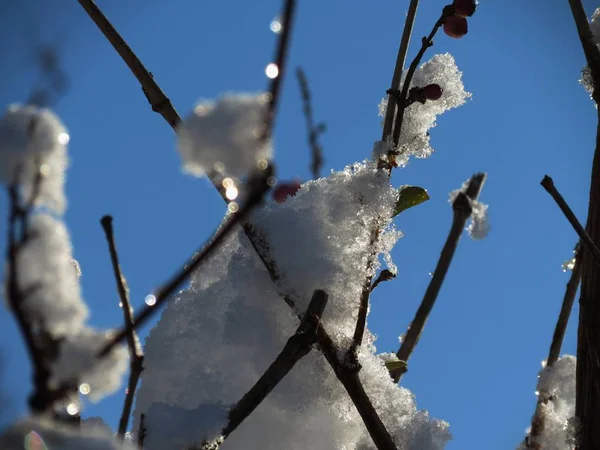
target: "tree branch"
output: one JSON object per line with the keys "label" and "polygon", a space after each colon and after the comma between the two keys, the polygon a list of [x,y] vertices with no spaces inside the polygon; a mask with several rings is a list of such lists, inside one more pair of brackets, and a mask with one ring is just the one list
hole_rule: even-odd
{"label": "tree branch", "polygon": [[315,126],[312,110],[312,98],[306,77],[302,68],[299,65],[296,70],[296,73],[300,88],[301,94],[303,101],[303,110],[306,121],[308,141],[311,152],[311,163],[310,167],[313,178],[318,180],[323,163],[323,153],[322,148],[318,141],[318,136],[325,131],[325,123],[320,123]]}
{"label": "tree branch", "polygon": [[[482,188],[486,177],[485,173],[477,173],[471,179],[465,191],[458,194],[453,203],[453,220],[450,231],[441,253],[432,278],[414,318],[397,353],[398,359],[407,363],[418,342],[427,320],[432,310],[452,260],[460,238],[463,232],[466,223],[472,212],[470,202],[477,199]],[[395,382],[399,382],[402,375],[406,372],[407,368],[400,368],[390,374]]]}
{"label": "tree branch", "polygon": [[113,269],[121,304],[123,310],[127,343],[129,348],[130,358],[130,371],[127,389],[117,434],[122,441],[126,432],[136,388],[140,376],[143,369],[144,354],[137,335],[133,327],[132,309],[129,297],[129,289],[125,278],[121,269],[114,236],[112,216],[107,215],[102,217],[100,222],[105,233],[108,245]]}
{"label": "tree branch", "polygon": [[[406,57],[419,2],[419,0],[411,0],[406,18],[397,58],[396,61],[390,91],[399,90]],[[388,104],[382,134],[382,141],[386,141],[388,137],[392,134],[392,129],[396,112],[396,98],[393,94],[388,94]]]}
{"label": "tree branch", "polygon": [[79,4],[83,7],[89,16],[95,23],[123,60],[140,83],[143,91],[153,111],[159,113],[174,130],[182,120],[168,98],[163,92],[155,81],[152,74],[148,71],[98,7],[93,0],[78,0]]}
{"label": "tree branch", "polygon": [[577,219],[575,215],[555,186],[551,177],[546,174],[541,182],[541,184],[549,194],[550,194],[579,236],[583,245],[600,266],[600,251],[585,230]]}
{"label": "tree branch", "polygon": [[262,402],[277,385],[305,355],[309,353],[316,341],[316,331],[320,325],[320,321],[328,299],[328,294],[321,290],[315,290],[307,310],[303,317],[301,322],[294,335],[290,337],[280,354],[256,383],[229,412],[229,421],[222,431],[222,440],[226,439]]}

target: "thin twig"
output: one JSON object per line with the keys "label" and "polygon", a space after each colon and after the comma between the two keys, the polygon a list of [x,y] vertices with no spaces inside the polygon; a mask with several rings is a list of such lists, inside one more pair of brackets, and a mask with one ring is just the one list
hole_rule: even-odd
{"label": "thin twig", "polygon": [[322,148],[318,141],[319,135],[325,131],[325,123],[320,123],[316,126],[313,119],[312,104],[312,98],[306,76],[302,68],[300,66],[296,68],[296,73],[300,88],[301,94],[303,101],[303,111],[305,116],[306,122],[308,141],[311,152],[311,161],[310,168],[312,173],[313,179],[317,179],[320,177],[320,173],[323,163],[323,153]]}
{"label": "thin twig", "polygon": [[[156,290],[155,296],[156,302],[152,305],[148,305],[136,314],[131,325],[135,330],[156,312],[162,304],[168,300],[173,292],[185,281],[192,272],[216,250],[224,239],[231,233],[235,226],[242,222],[262,200],[265,192],[270,188],[268,181],[272,173],[272,166],[268,166],[265,170],[261,171],[247,184],[250,190],[248,198],[245,203],[236,213],[232,213],[231,219],[216,232],[211,240],[192,257],[188,263],[169,280]],[[128,333],[127,328],[123,328],[115,334],[109,342],[98,353],[99,358],[107,355],[109,351],[126,337]]]}
{"label": "thin twig", "polygon": [[181,119],[168,98],[163,92],[155,81],[152,74],[148,71],[98,7],[93,0],[77,0],[93,21],[118,53],[140,83],[143,91],[153,111],[158,113],[175,129],[181,121]]}
{"label": "thin twig", "polygon": [[229,412],[228,423],[222,430],[222,438],[226,439],[260,404],[286,375],[290,372],[297,362],[310,352],[316,341],[316,330],[320,325],[320,321],[329,296],[323,290],[315,290],[312,298],[300,324],[295,333],[287,342],[282,351],[256,383]]}
{"label": "thin twig", "polygon": [[285,0],[282,25],[282,30],[277,45],[275,56],[275,64],[278,70],[278,75],[271,79],[269,90],[270,96],[265,119],[265,127],[261,139],[265,141],[271,138],[274,127],[274,122],[280,97],[281,88],[286,70],[287,66],[286,62],[292,34],[292,27],[295,15],[296,0]]}
{"label": "thin twig", "polygon": [[117,435],[122,441],[126,432],[136,388],[140,376],[143,369],[144,354],[137,335],[133,327],[132,308],[130,302],[128,285],[121,269],[114,236],[112,215],[105,215],[100,221],[108,243],[111,260],[120,300],[124,315],[125,329],[127,333],[126,337],[130,355],[130,371],[127,390],[118,429]]}
{"label": "thin twig", "polygon": [[381,282],[383,282],[388,281],[393,279],[396,278],[397,274],[387,269],[385,269],[381,271],[379,275],[373,283],[370,288],[371,293]]}
{"label": "thin twig", "polygon": [[[570,315],[577,291],[581,280],[582,268],[580,254],[581,249],[578,243],[575,253],[575,263],[569,280],[567,284],[560,313],[555,328],[546,365],[547,369],[551,367],[555,364],[559,357]],[[545,405],[552,400],[552,396],[547,392],[540,390],[536,404],[536,408],[532,419],[530,431],[525,439],[524,444],[525,448],[533,450],[541,450],[542,448],[536,439],[542,435],[546,425]]]}
{"label": "thin twig", "polygon": [[551,177],[546,174],[541,182],[541,184],[544,188],[552,197],[579,236],[582,244],[594,259],[600,266],[600,251],[590,237],[578,220],[573,212],[562,196],[556,188]]}
{"label": "thin twig", "polygon": [[[458,194],[453,203],[453,219],[450,231],[441,253],[432,278],[414,318],[397,353],[398,359],[407,363],[418,342],[426,322],[434,305],[452,260],[459,241],[465,227],[466,222],[472,213],[470,202],[477,199],[482,188],[486,177],[485,173],[477,173],[471,179],[465,191]],[[391,374],[395,382],[399,382],[402,375],[406,372],[407,368],[401,368]]]}
{"label": "thin twig", "polygon": [[433,39],[435,35],[444,22],[446,17],[452,14],[454,9],[452,5],[447,5],[443,10],[441,15],[435,24],[428,37],[422,37],[422,44],[420,50],[412,61],[403,84],[396,114],[393,131],[393,141],[395,145],[398,145],[406,106],[406,100],[408,97],[409,87],[415,72],[421,60],[427,49],[433,46]]}
{"label": "thin twig", "polygon": [[[419,0],[411,0],[406,18],[397,58],[396,61],[390,90],[399,90],[407,52],[418,7]],[[396,97],[390,93],[388,96],[388,102],[382,135],[382,141],[386,141],[388,137],[392,134],[392,129],[396,112]]]}

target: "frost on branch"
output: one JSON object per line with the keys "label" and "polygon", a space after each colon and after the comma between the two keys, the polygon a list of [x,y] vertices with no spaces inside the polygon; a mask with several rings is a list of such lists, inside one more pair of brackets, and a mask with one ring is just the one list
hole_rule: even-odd
{"label": "frost on branch", "polygon": [[[488,218],[488,213],[487,213],[489,205],[480,202],[476,200],[473,200],[467,197],[469,201],[472,211],[470,218],[470,221],[466,228],[469,235],[472,239],[479,240],[485,238],[488,234],[491,228]],[[449,202],[453,203],[459,193],[465,192],[469,183],[469,179],[463,183],[461,188],[451,192],[449,195]]]}
{"label": "frost on branch", "polygon": [[178,127],[178,148],[184,162],[184,169],[192,174],[200,176],[214,172],[241,179],[255,169],[258,161],[270,159],[272,153],[271,142],[262,142],[259,135],[263,130],[268,94],[242,94],[236,95],[230,94],[224,96],[215,102],[208,100],[199,103],[194,110]]}
{"label": "frost on branch", "polygon": [[27,199],[31,196],[34,180],[39,170],[43,175],[36,204],[48,208],[57,213],[62,214],[66,205],[66,201],[64,193],[65,171],[68,164],[66,145],[69,140],[69,136],[65,128],[57,116],[48,109],[32,106],[10,105],[0,121],[0,183],[9,185],[17,181],[21,187],[23,196]]}
{"label": "frost on branch", "polygon": [[[597,8],[593,14],[590,22],[590,26],[592,33],[593,43],[600,48],[600,8]],[[594,89],[594,85],[593,80],[589,66],[586,65],[582,70],[580,82],[587,92],[592,96]]]}
{"label": "frost on branch", "polygon": [[114,438],[108,426],[104,427],[97,424],[88,424],[84,420],[81,427],[70,426],[60,422],[55,422],[48,419],[33,417],[23,419],[10,427],[0,437],[0,449],[5,450],[39,449],[82,450],[133,450],[137,448],[129,444],[120,442]]}
{"label": "frost on branch", "polygon": [[[543,369],[539,374],[536,394],[544,397],[548,401],[542,401],[538,407],[542,409],[539,411],[543,424],[540,435],[535,437],[529,436],[533,443],[545,450],[572,450],[574,446],[575,433],[574,426],[576,387],[576,357],[565,355],[552,365]],[[526,446],[522,445],[517,450],[525,450]]]}
{"label": "frost on branch", "polygon": [[[464,104],[471,94],[465,91],[462,79],[462,73],[458,69],[454,59],[449,53],[435,55],[416,70],[409,87],[421,87],[431,84],[438,84],[443,90],[443,96],[438,100],[425,102],[425,104],[415,103],[409,106],[405,111],[399,143],[400,154],[395,158],[398,165],[403,166],[407,164],[410,157],[425,158],[429,157],[434,151],[430,145],[429,130],[435,126],[437,116],[446,111]],[[379,116],[385,116],[387,105],[387,98],[383,98],[379,106]],[[405,72],[402,82],[404,82]]]}
{"label": "frost on branch", "polygon": [[[136,404],[134,430],[138,427],[141,413],[160,418],[147,428],[145,450],[180,448],[184,439],[191,447],[203,439],[215,439],[226,422],[222,407],[234,404],[249,390],[279,353],[298,325],[297,320],[277,292],[276,288],[242,231],[228,239],[216,254],[193,275],[190,287],[166,307],[159,322],[151,332],[146,343],[145,368]],[[305,183],[294,197],[281,204],[271,204],[256,212],[251,222],[262,232],[280,271],[280,288],[290,293],[299,310],[305,309],[315,288],[326,288],[330,298],[322,320],[332,336],[344,351],[353,333],[361,291],[367,272],[370,230],[374,219],[380,216],[389,224],[397,196],[385,176],[378,173],[374,163],[358,163],[328,177]],[[353,404],[322,355],[315,350],[301,360],[257,409],[224,443],[221,448],[246,450],[327,448],[343,450],[374,448]],[[413,394],[394,384],[372,344],[374,338],[367,331],[364,345],[358,354],[363,368],[360,375],[383,420],[402,450],[441,450],[449,437],[446,423],[429,418],[425,412],[417,411]],[[214,421],[203,420],[196,429],[170,428],[174,420],[183,422],[213,410],[219,411]],[[399,234],[389,227],[377,250],[379,254],[390,251]]]}

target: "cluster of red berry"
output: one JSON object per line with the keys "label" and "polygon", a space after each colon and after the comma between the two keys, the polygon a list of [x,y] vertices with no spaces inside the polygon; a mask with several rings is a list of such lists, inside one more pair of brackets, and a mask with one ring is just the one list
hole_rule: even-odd
{"label": "cluster of red berry", "polygon": [[477,4],[476,0],[454,0],[453,5],[453,14],[445,18],[443,26],[444,32],[450,37],[459,39],[468,33],[468,28],[467,17],[471,17],[475,12]]}

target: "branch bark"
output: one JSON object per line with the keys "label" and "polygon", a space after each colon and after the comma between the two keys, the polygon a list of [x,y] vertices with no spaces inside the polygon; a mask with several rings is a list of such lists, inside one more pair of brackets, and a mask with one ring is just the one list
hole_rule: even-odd
{"label": "branch bark", "polygon": [[144,354],[137,335],[134,328],[132,309],[130,302],[128,285],[120,267],[119,259],[114,236],[113,223],[113,216],[105,215],[100,221],[108,243],[110,256],[118,292],[122,309],[123,308],[126,337],[130,355],[130,371],[124,403],[119,423],[117,435],[123,441],[131,412],[132,403],[139,378],[143,369]]}
{"label": "branch bark", "polygon": [[[486,177],[485,173],[478,173],[472,177],[465,191],[458,194],[453,203],[453,219],[450,231],[441,253],[434,273],[415,316],[397,353],[398,359],[407,363],[419,340],[427,320],[432,310],[452,260],[460,238],[463,232],[466,223],[472,212],[470,201],[477,199],[482,188]],[[402,367],[390,373],[395,382],[399,382],[403,374],[407,371],[407,366]]]}

